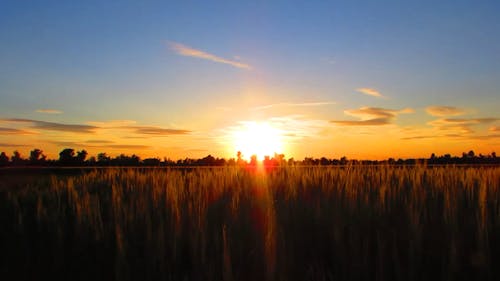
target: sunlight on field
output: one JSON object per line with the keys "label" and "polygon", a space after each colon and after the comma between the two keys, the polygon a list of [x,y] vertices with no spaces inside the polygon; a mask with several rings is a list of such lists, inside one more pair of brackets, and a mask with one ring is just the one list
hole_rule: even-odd
{"label": "sunlight on field", "polygon": [[99,169],[81,175],[47,178],[34,184],[0,191],[0,238],[3,261],[0,265],[3,280],[33,280],[29,274],[66,280],[105,280],[434,280],[499,280],[500,243],[497,238],[500,234],[500,167],[348,166],[344,167],[287,167],[262,173],[249,169],[235,167],[180,169]]}

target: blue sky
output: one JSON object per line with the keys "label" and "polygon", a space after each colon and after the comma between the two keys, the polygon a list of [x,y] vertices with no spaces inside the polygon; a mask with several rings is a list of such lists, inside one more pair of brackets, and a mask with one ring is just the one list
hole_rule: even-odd
{"label": "blue sky", "polygon": [[[235,1],[182,1],[175,3],[164,1],[51,1],[3,1],[0,5],[0,72],[0,128],[29,131],[30,135],[0,129],[0,150],[43,148],[52,155],[67,145],[85,146],[85,141],[113,137],[113,147],[104,144],[92,150],[121,149],[118,145],[140,145],[145,155],[201,155],[212,150],[222,156],[233,155],[226,132],[248,121],[274,122],[284,118],[295,124],[302,137],[289,141],[288,156],[337,156],[342,153],[356,157],[392,157],[390,149],[380,151],[378,138],[393,130],[390,142],[402,148],[400,153],[411,156],[450,149],[454,152],[472,149],[488,151],[498,147],[498,115],[500,80],[500,3],[496,1],[255,1],[246,4]],[[99,127],[119,120],[129,125],[191,131],[187,134],[163,136],[119,134]],[[341,127],[337,121],[377,118],[381,115],[366,116],[349,114],[364,108],[377,108],[391,112],[411,108],[413,113],[396,114],[383,124]],[[92,135],[71,131],[42,129],[34,123],[7,121],[13,118],[76,125],[101,124]],[[373,147],[358,153],[348,145],[365,134],[372,135]],[[452,115],[430,115],[428,108],[434,106],[456,108]],[[301,147],[301,143],[317,143],[317,152]],[[382,98],[363,93],[363,88],[375,90]],[[206,57],[186,54],[186,50],[197,50]],[[275,105],[272,110],[252,110],[265,105]],[[452,119],[435,123],[436,119]]]}

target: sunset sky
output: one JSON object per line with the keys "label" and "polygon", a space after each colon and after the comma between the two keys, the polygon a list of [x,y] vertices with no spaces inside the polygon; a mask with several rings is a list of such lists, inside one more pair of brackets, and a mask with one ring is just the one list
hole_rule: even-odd
{"label": "sunset sky", "polygon": [[[0,150],[10,155],[16,149],[25,156],[34,148],[40,148],[51,158],[57,158],[59,151],[67,147],[87,150],[92,156],[102,151],[112,155],[121,153],[174,158],[207,156],[235,157],[240,145],[261,147],[268,143],[276,143],[271,149],[297,159],[312,157],[383,159],[390,157],[428,157],[431,153],[460,155],[465,151],[487,154],[500,149],[500,1],[395,1],[219,1],[36,1],[0,1]],[[249,128],[265,128],[255,133]]]}

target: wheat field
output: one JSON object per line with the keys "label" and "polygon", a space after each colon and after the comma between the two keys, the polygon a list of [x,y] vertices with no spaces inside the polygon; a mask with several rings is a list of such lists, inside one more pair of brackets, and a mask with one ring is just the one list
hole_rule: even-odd
{"label": "wheat field", "polygon": [[99,169],[73,176],[58,176],[44,177],[21,186],[0,188],[0,274],[3,280],[39,280],[43,278],[71,280],[432,280],[500,280],[500,167],[420,166],[353,166],[340,167],[284,167],[267,170],[234,167],[178,169],[149,169],[131,168]]}

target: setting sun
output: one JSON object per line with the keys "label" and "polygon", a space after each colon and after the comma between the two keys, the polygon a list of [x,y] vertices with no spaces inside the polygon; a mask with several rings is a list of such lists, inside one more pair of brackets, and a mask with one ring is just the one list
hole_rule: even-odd
{"label": "setting sun", "polygon": [[242,152],[242,157],[249,160],[252,155],[256,155],[259,160],[264,159],[264,156],[272,156],[276,153],[283,153],[283,147],[282,134],[279,129],[275,128],[266,122],[261,123],[257,122],[247,122],[239,129],[234,132],[232,137],[233,141],[234,150]]}

